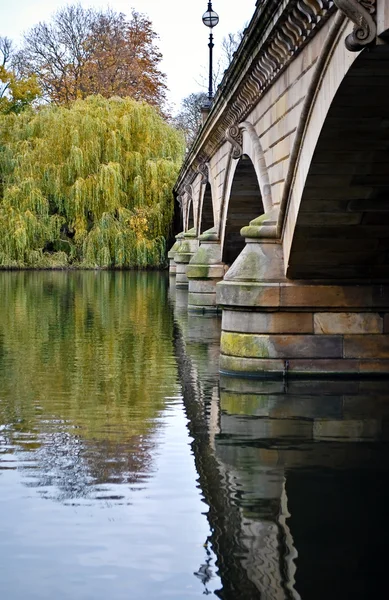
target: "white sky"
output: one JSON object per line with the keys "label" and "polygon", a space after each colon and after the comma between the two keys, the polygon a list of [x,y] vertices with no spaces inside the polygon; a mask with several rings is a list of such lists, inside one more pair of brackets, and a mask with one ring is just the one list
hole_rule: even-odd
{"label": "white sky", "polygon": [[[208,41],[209,29],[202,24],[201,18],[207,7],[207,0],[111,0],[106,2],[102,0],[81,0],[80,4],[84,7],[105,8],[109,5],[113,9],[129,16],[132,7],[148,16],[159,36],[158,46],[164,57],[161,69],[167,76],[167,84],[170,90],[168,97],[170,102],[177,108],[183,98],[193,92],[201,91],[202,79],[207,92],[208,54]],[[9,37],[19,44],[24,32],[40,21],[47,21],[55,11],[67,4],[74,4],[77,0],[0,0],[0,35]],[[213,30],[214,38],[214,61],[217,62],[219,48],[223,37],[230,33],[236,33],[251,19],[255,8],[255,0],[213,0],[213,10],[219,14],[220,22]]]}

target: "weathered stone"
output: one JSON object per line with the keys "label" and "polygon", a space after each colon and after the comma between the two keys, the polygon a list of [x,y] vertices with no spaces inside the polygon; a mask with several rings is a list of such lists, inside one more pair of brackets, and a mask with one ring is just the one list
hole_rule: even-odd
{"label": "weathered stone", "polygon": [[226,309],[223,311],[222,326],[224,331],[251,333],[280,333],[284,334],[297,333],[313,333],[313,318],[312,313],[280,312],[256,312],[234,311]]}
{"label": "weathered stone", "polygon": [[247,377],[270,378],[280,378],[282,379],[285,368],[285,361],[281,359],[268,359],[248,358],[236,356],[232,356],[221,354],[220,359],[220,370],[222,374],[236,374],[238,373]]}
{"label": "weathered stone", "polygon": [[[220,357],[220,369],[222,374],[235,375],[238,373],[242,376],[261,379],[268,378],[282,379],[286,377],[290,378],[297,377],[310,378],[328,376],[348,375],[353,376],[357,375],[362,372],[361,363],[358,359],[338,360],[340,359],[291,359],[287,361],[284,359],[272,359],[250,358],[226,355],[222,354]],[[389,361],[386,367],[382,365],[382,369],[389,373]],[[318,384],[322,387],[324,395],[326,387],[320,380]],[[366,375],[375,373],[366,369]]]}
{"label": "weathered stone", "polygon": [[186,273],[186,264],[184,263],[177,263],[176,268],[176,287],[188,288],[188,279]]}
{"label": "weathered stone", "polygon": [[171,249],[168,252],[168,258],[170,259],[174,259],[174,256],[177,251],[179,247],[181,242],[178,239],[173,245]]}
{"label": "weathered stone", "polygon": [[195,265],[189,263],[187,270],[188,277],[192,279],[209,279],[222,280],[225,271],[224,265]]}
{"label": "weathered stone", "polygon": [[370,375],[374,376],[379,375],[389,376],[389,360],[387,359],[374,358],[370,360],[359,360],[359,373],[365,376]]}
{"label": "weathered stone", "polygon": [[242,283],[228,282],[228,285],[223,281],[218,283],[216,291],[217,295],[217,303],[222,306],[261,307],[266,307],[273,308],[279,306],[280,296],[280,285],[276,283],[259,284],[261,283]]}
{"label": "weathered stone", "polygon": [[280,293],[280,305],[287,308],[298,307],[304,308],[327,307],[333,307],[338,309],[355,307],[356,308],[370,308],[373,304],[373,298],[374,290],[372,286],[362,286],[352,285],[348,286],[336,285],[330,285],[281,284]]}
{"label": "weathered stone", "polygon": [[232,280],[233,282],[244,281],[259,281],[263,282],[268,281],[280,280],[284,279],[282,245],[274,243],[248,243],[230,268],[225,277],[226,282]]}
{"label": "weathered stone", "polygon": [[344,357],[349,358],[380,359],[380,358],[389,359],[389,334],[384,334],[380,335],[344,335]]}
{"label": "weathered stone", "polygon": [[[337,376],[342,374],[347,375],[354,375],[359,373],[359,360],[354,360],[324,359],[320,358],[314,359],[308,357],[304,359],[293,359],[289,360],[288,373],[290,376],[313,377],[317,377],[321,375],[332,376]],[[331,383],[325,385],[320,381],[324,395],[324,391]],[[348,386],[352,385],[349,381]],[[312,385],[310,381],[308,385]]]}
{"label": "weathered stone", "polygon": [[216,294],[212,293],[194,293],[189,290],[188,300],[188,304],[201,307],[202,306],[216,306]]}
{"label": "weathered stone", "polygon": [[274,335],[246,334],[222,331],[221,342],[221,352],[228,355],[240,357],[255,358],[279,358],[283,359],[302,358],[310,357],[315,358],[342,358],[343,348],[343,341],[340,336],[288,335]]}
{"label": "weathered stone", "polygon": [[188,279],[190,279],[189,284],[189,292],[198,293],[212,293],[216,295],[216,286],[217,280],[213,279],[191,279],[188,273],[189,266],[188,265],[187,273]]}
{"label": "weathered stone", "polygon": [[364,333],[368,334],[383,333],[383,318],[377,313],[351,313],[353,312],[343,313],[328,312],[326,313],[314,313],[314,334],[360,334]]}

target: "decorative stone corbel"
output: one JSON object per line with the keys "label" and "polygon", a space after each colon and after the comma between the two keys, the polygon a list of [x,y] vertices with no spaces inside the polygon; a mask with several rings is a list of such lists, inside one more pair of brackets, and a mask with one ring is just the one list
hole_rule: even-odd
{"label": "decorative stone corbel", "polygon": [[233,159],[240,159],[243,153],[242,147],[243,141],[241,129],[238,125],[231,125],[226,131],[226,140],[230,142],[231,146],[230,154]]}
{"label": "decorative stone corbel", "polygon": [[209,178],[209,169],[208,164],[207,162],[203,162],[201,163],[200,163],[197,169],[197,174],[198,172],[201,176],[201,184],[207,185]]}
{"label": "decorative stone corbel", "polygon": [[376,37],[377,29],[375,21],[373,17],[376,11],[376,0],[334,0],[335,5],[355,24],[353,32],[346,37],[345,44],[347,49],[354,52],[359,51],[374,41]]}
{"label": "decorative stone corbel", "polygon": [[184,187],[184,189],[185,193],[189,196],[189,200],[192,201],[193,192],[192,185],[190,184],[186,184]]}
{"label": "decorative stone corbel", "polygon": [[240,159],[243,153],[243,132],[246,132],[251,139],[253,154],[252,159],[257,175],[263,204],[266,213],[272,209],[272,205],[271,188],[263,150],[260,140],[253,125],[249,121],[244,121],[236,125],[229,127],[226,132],[226,139],[231,143],[232,147],[230,152],[232,159]]}

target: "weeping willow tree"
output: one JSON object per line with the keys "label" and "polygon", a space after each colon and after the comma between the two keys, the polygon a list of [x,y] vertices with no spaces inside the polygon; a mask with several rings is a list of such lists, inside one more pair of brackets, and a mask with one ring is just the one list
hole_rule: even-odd
{"label": "weeping willow tree", "polygon": [[95,96],[74,102],[70,108],[51,106],[38,111],[0,117],[0,267],[64,267],[68,266],[118,268],[160,266],[165,260],[165,242],[173,216],[173,200],[171,191],[183,156],[183,140],[179,133],[165,122],[152,106],[129,99],[112,98],[108,100]]}

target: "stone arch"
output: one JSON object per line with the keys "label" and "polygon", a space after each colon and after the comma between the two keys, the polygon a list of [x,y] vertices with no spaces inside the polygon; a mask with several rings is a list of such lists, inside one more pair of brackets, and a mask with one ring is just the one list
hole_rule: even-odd
{"label": "stone arch", "polygon": [[185,231],[188,231],[194,227],[194,215],[193,200],[190,198],[188,202],[187,209],[186,226]]}
{"label": "stone arch", "polygon": [[245,244],[244,238],[240,234],[241,228],[248,225],[254,219],[266,212],[270,212],[273,206],[267,168],[261,143],[253,125],[246,120],[235,127],[231,127],[226,133],[226,139],[230,142],[232,147],[227,165],[223,194],[223,202],[219,227],[219,236],[222,242],[223,260],[227,264],[231,264],[243,249]]}
{"label": "stone arch", "polygon": [[343,43],[348,23],[344,27],[339,19],[338,29],[331,45],[327,44],[325,60],[316,82],[311,105],[307,109],[307,114],[302,114],[305,124],[294,169],[283,236],[284,255],[287,276],[294,279],[379,279],[389,277],[389,260],[386,249],[389,245],[389,111],[388,95],[389,45],[380,45],[356,54],[348,51]]}
{"label": "stone arch", "polygon": [[183,203],[184,211],[183,209],[184,217],[183,215],[184,227],[185,232],[191,229],[195,226],[194,210],[193,189],[192,185],[188,184],[185,187],[185,192],[183,196]]}
{"label": "stone arch", "polygon": [[176,235],[184,230],[184,212],[182,198],[180,195],[174,194],[174,203],[173,226],[173,234]]}
{"label": "stone arch", "polygon": [[202,189],[200,195],[199,227],[198,228],[199,234],[203,233],[208,230],[214,227],[214,218],[213,205],[211,184],[208,180],[205,185],[202,185]]}
{"label": "stone arch", "polygon": [[228,190],[228,202],[225,203],[225,214],[223,218],[222,239],[222,259],[226,264],[231,265],[243,249],[245,245],[245,240],[240,234],[240,230],[250,222],[264,212],[262,197],[254,165],[252,161],[248,155],[242,154],[238,161],[235,161],[235,165],[230,165],[231,169],[229,174],[231,178]]}

